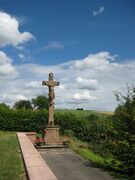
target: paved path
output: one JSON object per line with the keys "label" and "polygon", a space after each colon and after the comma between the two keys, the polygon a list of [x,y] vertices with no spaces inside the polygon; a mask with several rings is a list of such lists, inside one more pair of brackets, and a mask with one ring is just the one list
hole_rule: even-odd
{"label": "paved path", "polygon": [[102,170],[98,168],[92,167],[89,162],[85,160],[69,149],[45,149],[43,150],[39,150],[39,151],[41,155],[44,159],[50,168],[58,179],[59,180],[110,180],[115,179],[109,175],[109,173]]}

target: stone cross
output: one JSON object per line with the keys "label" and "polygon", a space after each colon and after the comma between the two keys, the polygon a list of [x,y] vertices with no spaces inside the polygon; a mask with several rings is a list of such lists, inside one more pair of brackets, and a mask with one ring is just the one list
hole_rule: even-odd
{"label": "stone cross", "polygon": [[49,99],[49,113],[48,122],[48,126],[49,126],[53,127],[54,125],[54,105],[55,105],[54,101],[53,101],[55,97],[54,88],[55,86],[59,86],[60,83],[56,81],[54,81],[54,78],[53,73],[49,73],[49,81],[42,81],[42,85],[47,85],[49,89],[49,95],[48,93]]}

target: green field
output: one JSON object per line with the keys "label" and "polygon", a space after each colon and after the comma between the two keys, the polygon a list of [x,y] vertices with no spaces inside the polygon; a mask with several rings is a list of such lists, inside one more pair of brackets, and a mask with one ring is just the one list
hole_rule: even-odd
{"label": "green field", "polygon": [[12,132],[6,132],[0,131],[0,180],[25,180],[26,178],[22,160],[19,148],[18,141],[16,135],[16,133]]}
{"label": "green field", "polygon": [[55,109],[56,114],[58,112],[62,114],[63,113],[71,113],[77,116],[78,117],[84,117],[88,116],[92,114],[97,115],[99,117],[105,117],[109,115],[113,115],[113,112],[102,111],[90,110],[82,110],[68,109]]}

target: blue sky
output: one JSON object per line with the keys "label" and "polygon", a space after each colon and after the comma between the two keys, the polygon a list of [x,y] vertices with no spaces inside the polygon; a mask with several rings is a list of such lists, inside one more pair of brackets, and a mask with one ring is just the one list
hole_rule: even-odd
{"label": "blue sky", "polygon": [[[114,95],[112,95],[114,90],[126,91],[126,84],[133,85],[135,76],[133,74],[135,58],[135,0],[115,0],[111,1],[105,0],[70,0],[66,1],[60,0],[41,0],[37,1],[29,0],[15,0],[11,2],[10,0],[0,0],[0,36],[1,68],[0,79],[6,79],[6,85],[0,84],[1,94],[0,100],[10,104],[14,103],[11,96],[15,99],[24,98],[31,98],[41,93],[42,93],[42,87],[37,84],[45,78],[46,78],[49,71],[53,71],[59,79],[62,85],[58,91],[59,95],[62,96],[70,90],[71,86],[69,82],[73,80],[75,84],[73,96],[64,100],[62,107],[75,108],[79,105],[80,106],[89,109],[113,110],[116,106]],[[14,89],[9,93],[7,86],[11,83],[11,76],[14,83],[9,85]],[[31,89],[26,84],[31,84],[33,88],[35,87],[37,91],[30,93]],[[108,94],[110,101],[105,101],[105,93]],[[24,82],[24,87],[19,85],[20,81]],[[59,108],[60,102],[56,99]],[[63,80],[65,75],[68,80]],[[102,71],[98,69],[100,64]],[[123,77],[127,72],[127,78]],[[87,87],[83,82],[90,85]],[[92,102],[94,105],[88,105]],[[111,80],[112,84],[108,84]],[[107,104],[111,104],[108,108]],[[105,69],[107,70],[105,75]],[[7,93],[5,90],[7,87]]]}
{"label": "blue sky", "polygon": [[[33,61],[37,61],[41,63],[54,64],[67,61],[71,59],[80,58],[84,57],[90,53],[95,53],[99,51],[109,51],[110,53],[119,55],[120,59],[131,59],[135,57],[135,34],[134,36],[135,28],[135,4],[134,0],[102,1],[104,0],[84,0],[86,1],[79,0],[69,1],[57,0],[59,1],[51,0],[42,0],[38,1],[28,0],[15,0],[11,3],[9,0],[0,1],[1,10],[19,18],[22,19],[22,25],[19,27],[20,31],[29,31],[35,36],[36,40],[25,45],[27,49],[28,48],[30,56],[34,57]],[[63,48],[58,49],[44,50],[42,48],[52,41],[57,41],[62,44]],[[102,6],[104,7],[104,11],[100,14],[96,16],[93,16],[93,11],[97,11]],[[13,56],[14,52],[10,48],[9,53]],[[15,58],[17,62],[19,61]]]}

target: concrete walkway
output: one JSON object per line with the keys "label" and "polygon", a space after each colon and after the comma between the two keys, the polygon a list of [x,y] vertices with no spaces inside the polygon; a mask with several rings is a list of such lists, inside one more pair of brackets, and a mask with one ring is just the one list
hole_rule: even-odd
{"label": "concrete walkway", "polygon": [[39,150],[40,154],[41,154],[45,161],[59,180],[110,180],[115,179],[109,175],[109,173],[102,170],[98,168],[92,167],[89,162],[85,160],[69,149],[64,149],[64,148],[62,149],[49,149]]}

